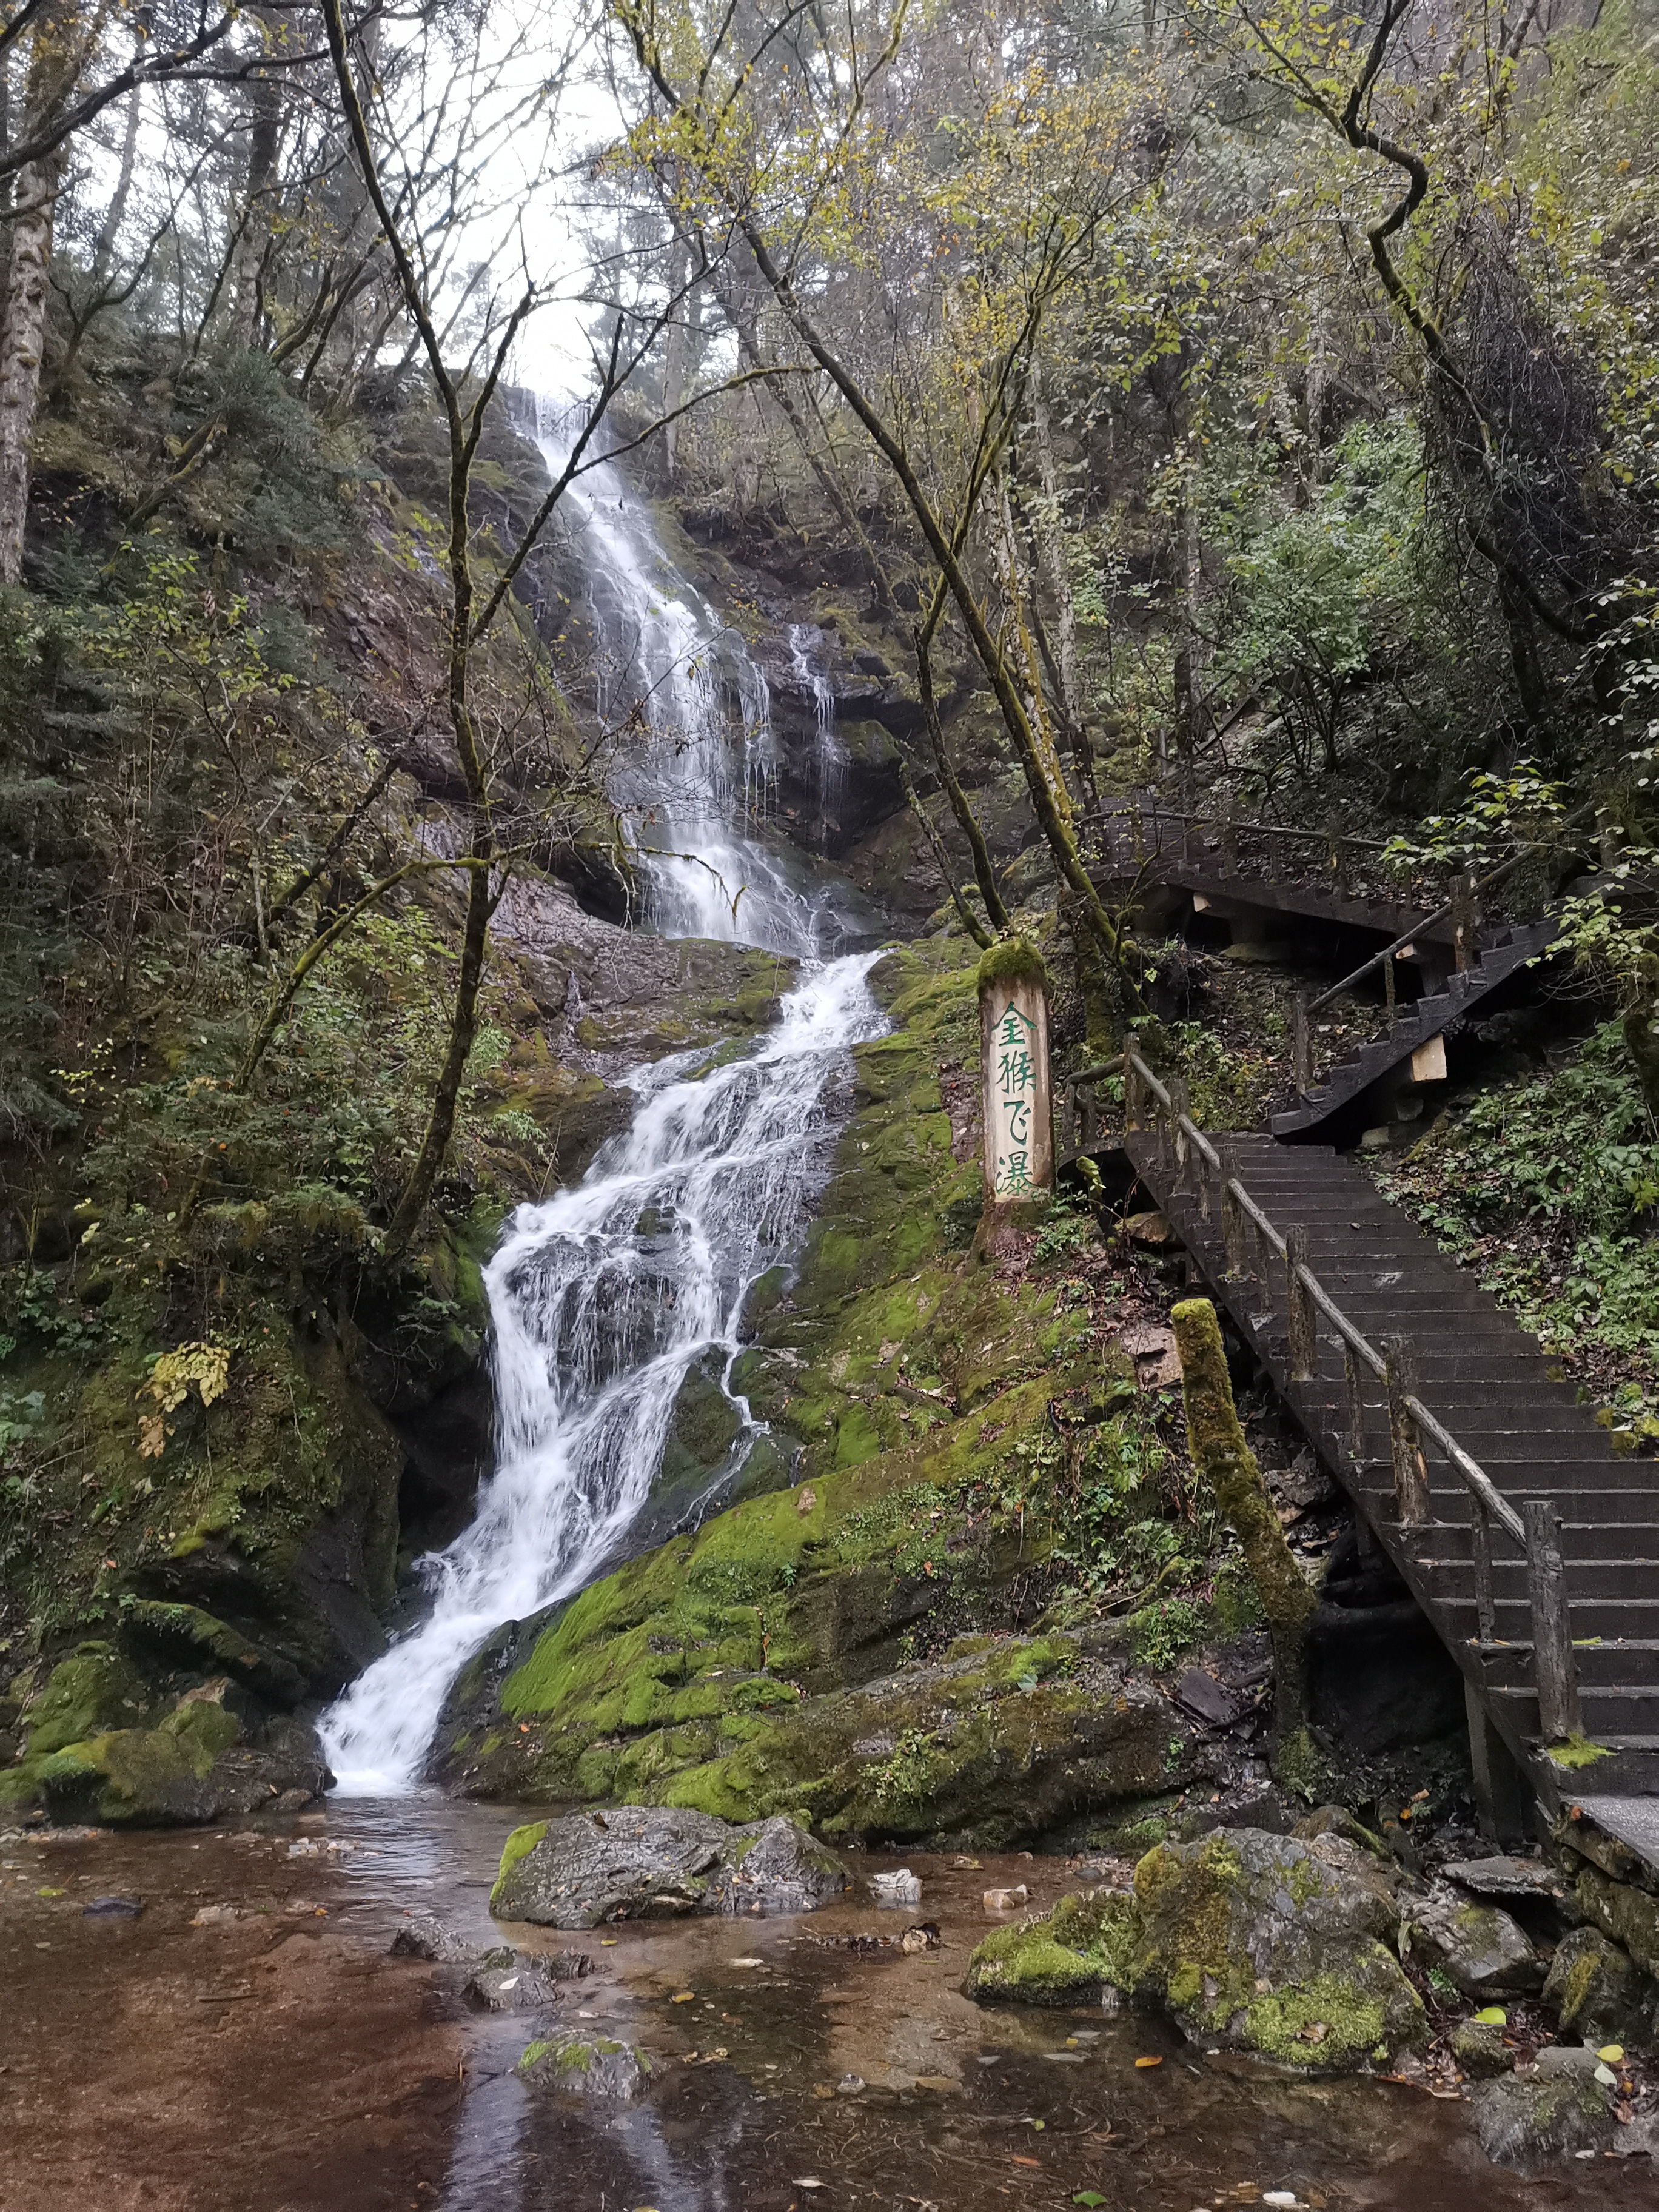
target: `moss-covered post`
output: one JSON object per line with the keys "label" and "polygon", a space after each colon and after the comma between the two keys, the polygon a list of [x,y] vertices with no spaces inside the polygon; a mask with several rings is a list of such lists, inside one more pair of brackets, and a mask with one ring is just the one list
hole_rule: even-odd
{"label": "moss-covered post", "polygon": [[1045,1199],[1054,1187],[1054,1152],[1045,968],[1041,955],[1030,939],[1008,937],[991,946],[981,957],[977,976],[981,1011],[985,1199],[988,1210]]}
{"label": "moss-covered post", "polygon": [[1304,1729],[1306,1718],[1306,1636],[1316,1600],[1291,1554],[1259,1468],[1237,1419],[1217,1314],[1210,1301],[1194,1298],[1176,1305],[1171,1316],[1181,1367],[1188,1443],[1195,1470],[1238,1536],[1268,1626],[1275,1661],[1277,1730],[1281,1744]]}

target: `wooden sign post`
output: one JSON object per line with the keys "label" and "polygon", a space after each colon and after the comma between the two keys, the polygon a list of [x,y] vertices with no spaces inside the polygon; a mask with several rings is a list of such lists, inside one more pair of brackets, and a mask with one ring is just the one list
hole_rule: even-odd
{"label": "wooden sign post", "polygon": [[1047,1198],[1054,1186],[1054,1152],[1045,969],[1036,948],[1024,939],[1000,940],[984,953],[977,973],[981,1012],[984,1181],[987,1208]]}

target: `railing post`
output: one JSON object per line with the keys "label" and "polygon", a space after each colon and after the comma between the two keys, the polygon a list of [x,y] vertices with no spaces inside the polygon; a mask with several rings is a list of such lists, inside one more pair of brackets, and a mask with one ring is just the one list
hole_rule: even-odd
{"label": "railing post", "polygon": [[1185,1080],[1177,1074],[1167,1078],[1166,1086],[1170,1097],[1168,1118],[1173,1158],[1174,1193],[1185,1194],[1189,1190],[1188,1175],[1192,1150],[1187,1133],[1182,1127],[1182,1116],[1190,1118],[1188,1087]]}
{"label": "railing post", "polygon": [[1484,1499],[1472,1493],[1472,1539],[1478,1639],[1483,1648],[1495,1641],[1495,1608],[1492,1552],[1492,1534],[1490,1519]]}
{"label": "railing post", "polygon": [[1237,1152],[1230,1143],[1220,1146],[1221,1214],[1226,1273],[1230,1279],[1238,1280],[1246,1272],[1244,1218],[1234,1187],[1237,1177]]}
{"label": "railing post", "polygon": [[1098,1095],[1095,1084],[1080,1085],[1074,1081],[1071,1088],[1074,1141],[1079,1153],[1092,1153],[1098,1146],[1100,1117]]}
{"label": "railing post", "polygon": [[1426,1468],[1417,1425],[1405,1403],[1416,1391],[1415,1361],[1410,1344],[1405,1336],[1396,1334],[1382,1337],[1382,1346],[1385,1359],[1385,1376],[1396,1506],[1402,1527],[1422,1526],[1430,1517]]}
{"label": "railing post", "polygon": [[1522,1510],[1526,1530],[1528,1576],[1531,1604],[1535,1681],[1539,1702],[1541,1733],[1546,1742],[1559,1741],[1579,1733],[1581,1726],[1578,1689],[1559,1540],[1559,1516],[1548,1500],[1532,1498],[1523,1501]]}
{"label": "railing post", "polygon": [[1123,1064],[1122,1082],[1125,1133],[1138,1131],[1141,1128],[1141,1085],[1133,1042],[1125,1043],[1122,1057]]}
{"label": "railing post", "polygon": [[1286,1234],[1286,1261],[1290,1372],[1291,1381],[1311,1381],[1316,1372],[1317,1352],[1317,1316],[1314,1300],[1301,1274],[1307,1263],[1307,1235],[1300,1225],[1291,1228]]}
{"label": "railing post", "polygon": [[1453,914],[1455,963],[1457,972],[1465,972],[1474,964],[1475,951],[1476,915],[1474,886],[1474,878],[1471,871],[1459,871],[1453,882],[1451,902]]}
{"label": "railing post", "polygon": [[1383,983],[1388,1024],[1391,1030],[1397,1024],[1396,974],[1394,953],[1390,952],[1384,956],[1382,963]]}
{"label": "railing post", "polygon": [[1350,1453],[1357,1468],[1363,1464],[1364,1434],[1364,1370],[1358,1354],[1345,1340],[1345,1376]]}
{"label": "railing post", "polygon": [[1311,1035],[1308,1010],[1308,995],[1304,991],[1296,994],[1292,1010],[1292,1082],[1297,1097],[1305,1098],[1313,1087]]}

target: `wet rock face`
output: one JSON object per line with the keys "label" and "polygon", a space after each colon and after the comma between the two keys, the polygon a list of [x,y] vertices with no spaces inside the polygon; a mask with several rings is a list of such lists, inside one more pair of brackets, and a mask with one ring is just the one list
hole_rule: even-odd
{"label": "wet rock face", "polygon": [[1348,2070],[1426,2039],[1427,2024],[1420,2002],[1386,1943],[1398,1926],[1397,1877],[1346,1840],[1326,1834],[1306,1842],[1257,1830],[1218,1831],[1197,1844],[1160,1844],[1136,1866],[1133,1891],[1064,1899],[1049,1915],[997,1931],[975,1951],[966,1988],[979,1999],[1061,2004],[1085,2002],[1114,1987],[1166,2010],[1194,2041],[1255,2052],[1312,2074]]}
{"label": "wet rock face", "polygon": [[1616,2132],[1610,2092],[1595,2076],[1594,2052],[1585,2051],[1588,2064],[1566,2070],[1539,2074],[1530,2080],[1513,2075],[1485,2082],[1474,2097],[1475,2126],[1483,2148],[1493,2162],[1528,2173],[1559,2164],[1585,2152],[1599,2153],[1612,2146]]}
{"label": "wet rock face", "polygon": [[754,1910],[809,1911],[846,1889],[848,1879],[839,1861],[796,1824],[781,1817],[735,1826],[707,1814],[675,1809],[624,1806],[603,1814],[577,1814],[518,1829],[507,1840],[489,1907],[496,1917],[565,1928],[589,1928],[616,1919],[675,1917],[690,1912],[730,1913]]}
{"label": "wet rock face", "polygon": [[1501,1994],[1534,1994],[1544,1986],[1545,1964],[1514,1918],[1498,1908],[1470,1901],[1444,1884],[1436,1884],[1425,1898],[1410,1905],[1411,1948],[1434,1961],[1465,1996],[1483,2005]]}

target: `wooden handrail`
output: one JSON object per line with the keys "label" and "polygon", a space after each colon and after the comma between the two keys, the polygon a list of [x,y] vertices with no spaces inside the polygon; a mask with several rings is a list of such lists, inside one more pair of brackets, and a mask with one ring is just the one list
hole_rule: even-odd
{"label": "wooden handrail", "polygon": [[[1369,851],[1386,851],[1389,841],[1358,836],[1346,832],[1315,830],[1255,819],[1241,819],[1230,825],[1236,830],[1252,830],[1265,836],[1291,838],[1322,845],[1339,843]],[[1087,826],[1138,811],[1142,819],[1161,820],[1199,825],[1212,824],[1221,827],[1223,819],[1213,812],[1199,813],[1126,799],[1089,811],[1079,818]]]}
{"label": "wooden handrail", "polygon": [[[1404,1500],[1413,1492],[1406,1466],[1425,1437],[1439,1449],[1470,1497],[1479,1647],[1490,1647],[1496,1640],[1490,1533],[1494,1522],[1519,1547],[1527,1565],[1535,1676],[1543,1735],[1551,1741],[1575,1733],[1578,1725],[1577,1676],[1559,1545],[1551,1533],[1540,1536],[1497,1489],[1486,1472],[1415,1391],[1399,1386],[1405,1379],[1352,1323],[1237,1176],[1226,1176],[1221,1154],[1130,1043],[1122,1054],[1127,1093],[1139,1082],[1164,1109],[1172,1145],[1182,1139],[1222,1180],[1224,1206],[1229,1200],[1255,1229],[1271,1257],[1285,1264],[1292,1308],[1299,1289],[1329,1322],[1349,1357],[1351,1403],[1361,1366],[1382,1383],[1389,1395],[1397,1501],[1401,1504],[1401,1525],[1410,1525]],[[1352,1455],[1358,1457],[1363,1403],[1351,1404]],[[1112,1071],[1109,1062],[1071,1078],[1072,1089]],[[1423,1480],[1419,1453],[1416,1480]]]}

